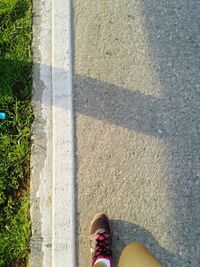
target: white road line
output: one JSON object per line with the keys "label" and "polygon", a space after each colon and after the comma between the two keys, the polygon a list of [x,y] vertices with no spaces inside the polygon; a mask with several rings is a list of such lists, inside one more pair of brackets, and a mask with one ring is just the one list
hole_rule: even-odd
{"label": "white road line", "polygon": [[72,95],[72,63],[71,40],[71,4],[69,0],[54,0],[52,4],[52,88],[53,122],[53,182],[52,231],[52,266],[58,267],[75,266],[74,245],[74,192],[74,167],[73,134],[73,118]]}
{"label": "white road line", "polygon": [[30,267],[75,267],[76,263],[75,258],[75,214],[74,149],[73,101],[72,98],[72,60],[71,37],[71,0],[33,0],[33,56],[34,60],[33,75],[33,102],[35,117],[35,121],[33,125],[33,137],[34,143],[32,147],[31,166],[32,166],[31,183],[31,207],[32,229]]}

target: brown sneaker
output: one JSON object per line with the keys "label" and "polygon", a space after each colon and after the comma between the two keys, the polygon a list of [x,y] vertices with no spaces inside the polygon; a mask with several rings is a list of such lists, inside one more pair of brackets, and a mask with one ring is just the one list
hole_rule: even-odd
{"label": "brown sneaker", "polygon": [[95,262],[99,261],[104,262],[106,261],[108,266],[113,267],[112,253],[111,246],[112,239],[111,234],[111,229],[110,222],[106,214],[100,213],[95,216],[91,223],[89,232],[90,238],[90,247],[92,255],[92,266],[94,266]]}

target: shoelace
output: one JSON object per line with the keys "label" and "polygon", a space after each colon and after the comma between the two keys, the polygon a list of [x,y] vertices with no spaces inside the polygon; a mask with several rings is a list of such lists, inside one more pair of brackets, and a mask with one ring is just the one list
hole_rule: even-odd
{"label": "shoelace", "polygon": [[98,237],[96,239],[96,249],[95,258],[96,258],[101,255],[101,256],[105,257],[107,256],[111,256],[112,252],[111,253],[110,242],[110,235],[108,233],[102,232],[101,234],[101,232],[97,234]]}

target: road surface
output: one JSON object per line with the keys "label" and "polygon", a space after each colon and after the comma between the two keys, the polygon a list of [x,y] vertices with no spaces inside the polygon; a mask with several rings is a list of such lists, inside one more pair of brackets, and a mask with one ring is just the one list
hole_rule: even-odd
{"label": "road surface", "polygon": [[90,258],[88,235],[89,223],[96,212],[105,211],[112,219],[113,235],[113,249],[116,263],[123,246],[132,241],[142,242],[157,256],[164,266],[189,267],[200,266],[200,136],[200,17],[200,2],[196,0],[154,0],[148,1],[112,0],[74,0],[73,6],[74,34],[74,99],[76,118],[77,208],[78,266],[89,266]]}

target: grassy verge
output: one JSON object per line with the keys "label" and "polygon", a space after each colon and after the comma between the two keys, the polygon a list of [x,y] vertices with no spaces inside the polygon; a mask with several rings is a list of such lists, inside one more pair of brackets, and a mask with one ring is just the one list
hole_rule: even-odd
{"label": "grassy verge", "polygon": [[31,0],[0,0],[0,112],[5,112],[8,117],[4,120],[0,120],[0,216],[0,266],[26,266],[28,262],[30,231],[29,196],[30,157],[31,133],[31,126],[33,119],[33,114],[31,104],[31,70],[32,66],[31,43],[32,34],[31,23]]}

